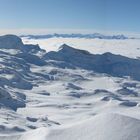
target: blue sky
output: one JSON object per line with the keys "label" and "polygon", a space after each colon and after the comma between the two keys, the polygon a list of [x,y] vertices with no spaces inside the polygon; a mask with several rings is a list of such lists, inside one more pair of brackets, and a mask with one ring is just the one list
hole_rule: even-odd
{"label": "blue sky", "polygon": [[81,30],[85,29],[90,30],[117,31],[140,32],[140,0],[0,0],[0,29],[57,29],[77,29]]}

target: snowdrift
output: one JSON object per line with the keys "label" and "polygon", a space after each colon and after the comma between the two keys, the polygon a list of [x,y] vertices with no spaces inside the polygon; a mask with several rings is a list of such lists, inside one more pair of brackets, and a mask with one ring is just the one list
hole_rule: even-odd
{"label": "snowdrift", "polygon": [[140,133],[139,135],[140,127],[140,120],[117,114],[102,114],[96,116],[92,119],[84,122],[80,124],[75,125],[65,129],[60,129],[50,132],[46,138],[48,140],[61,140],[65,138],[67,140],[110,140],[136,140],[140,139]]}
{"label": "snowdrift", "polygon": [[[55,129],[40,128],[36,130],[25,133],[21,136],[16,136],[12,139],[16,140],[32,140],[30,139],[37,140],[83,140],[139,140],[140,138],[140,133],[139,135],[140,129],[140,120],[126,116],[118,114],[108,113],[110,114],[103,114],[97,115],[91,119],[84,121],[81,122],[77,124],[65,127],[62,127]],[[4,137],[1,137],[0,139],[9,140],[13,140],[9,138]]]}

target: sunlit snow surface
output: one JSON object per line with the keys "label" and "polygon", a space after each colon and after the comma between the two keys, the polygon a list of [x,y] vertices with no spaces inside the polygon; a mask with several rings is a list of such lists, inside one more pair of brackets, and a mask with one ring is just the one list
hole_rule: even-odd
{"label": "sunlit snow surface", "polygon": [[[18,50],[10,52],[11,56],[8,54],[3,54],[0,62],[5,62],[4,64],[0,63],[1,73],[0,77],[1,91],[1,95],[7,96],[1,98],[0,103],[4,98],[4,107],[2,106],[0,110],[0,140],[140,140],[140,81],[132,79],[131,77],[121,76],[120,77],[112,76],[106,73],[102,73],[76,67],[69,65],[67,66],[64,62],[45,59],[46,64],[38,58],[29,57],[25,52],[24,56],[29,58],[30,61],[22,57],[24,55],[17,55],[15,58],[15,54],[19,54]],[[132,58],[138,58],[140,55],[140,40],[136,39],[117,40],[89,39],[55,38],[35,40],[31,39],[23,38],[23,42],[27,44],[38,44],[48,52],[53,51],[58,51],[60,46],[65,43],[75,48],[86,50],[94,54],[101,54],[107,52],[118,54]],[[9,51],[4,49],[0,49],[1,51],[9,53]],[[9,85],[7,84],[3,87],[6,81],[6,80],[10,81]],[[11,65],[10,66],[12,60],[16,62]],[[45,53],[38,52],[36,55]],[[89,55],[83,51],[84,55]],[[11,104],[14,108],[9,108]],[[15,63],[18,67],[15,69]],[[14,70],[11,73],[9,69]],[[80,55],[77,51],[76,55]],[[9,59],[5,58],[9,55]],[[7,102],[11,102],[8,105]]]}

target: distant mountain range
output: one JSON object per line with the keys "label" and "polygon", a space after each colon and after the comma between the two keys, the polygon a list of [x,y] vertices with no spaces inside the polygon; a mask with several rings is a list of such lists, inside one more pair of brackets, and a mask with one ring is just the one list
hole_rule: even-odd
{"label": "distant mountain range", "polygon": [[[125,39],[129,39],[129,37],[127,37],[123,35],[104,35],[99,33],[87,34],[60,34],[54,33],[56,34],[52,34],[40,35],[23,35],[19,37],[28,37],[30,39],[44,39],[56,37],[69,38],[81,38],[92,39],[96,38],[101,39],[120,39],[124,40]],[[133,39],[135,38],[130,38],[132,39]]]}

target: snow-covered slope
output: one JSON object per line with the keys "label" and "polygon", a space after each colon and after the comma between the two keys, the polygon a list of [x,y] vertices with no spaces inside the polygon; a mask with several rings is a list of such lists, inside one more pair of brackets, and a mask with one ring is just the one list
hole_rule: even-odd
{"label": "snow-covered slope", "polygon": [[[21,140],[23,139],[29,140],[33,138],[35,140],[64,140],[62,139],[71,140],[91,140],[95,139],[100,140],[109,140],[107,139],[116,140],[139,140],[140,138],[139,134],[140,128],[140,121],[136,119],[129,117],[117,114],[113,114],[107,113],[109,114],[101,114],[96,116],[92,119],[87,120],[82,122],[68,127],[64,127],[59,129],[53,129],[49,131],[49,130],[44,128],[36,130],[33,132],[21,137]],[[40,132],[42,136],[38,135]]]}
{"label": "snow-covered slope", "polygon": [[111,53],[100,54],[92,54],[87,51],[73,48],[65,44],[62,45],[58,51],[48,52],[42,49],[37,45],[23,44],[19,37],[11,35],[0,37],[0,57],[0,134],[0,140],[79,140],[104,140],[108,139],[115,140],[140,140],[140,133],[139,135],[140,128],[140,75],[139,71],[140,67],[140,60],[126,57],[119,55],[115,55]]}

